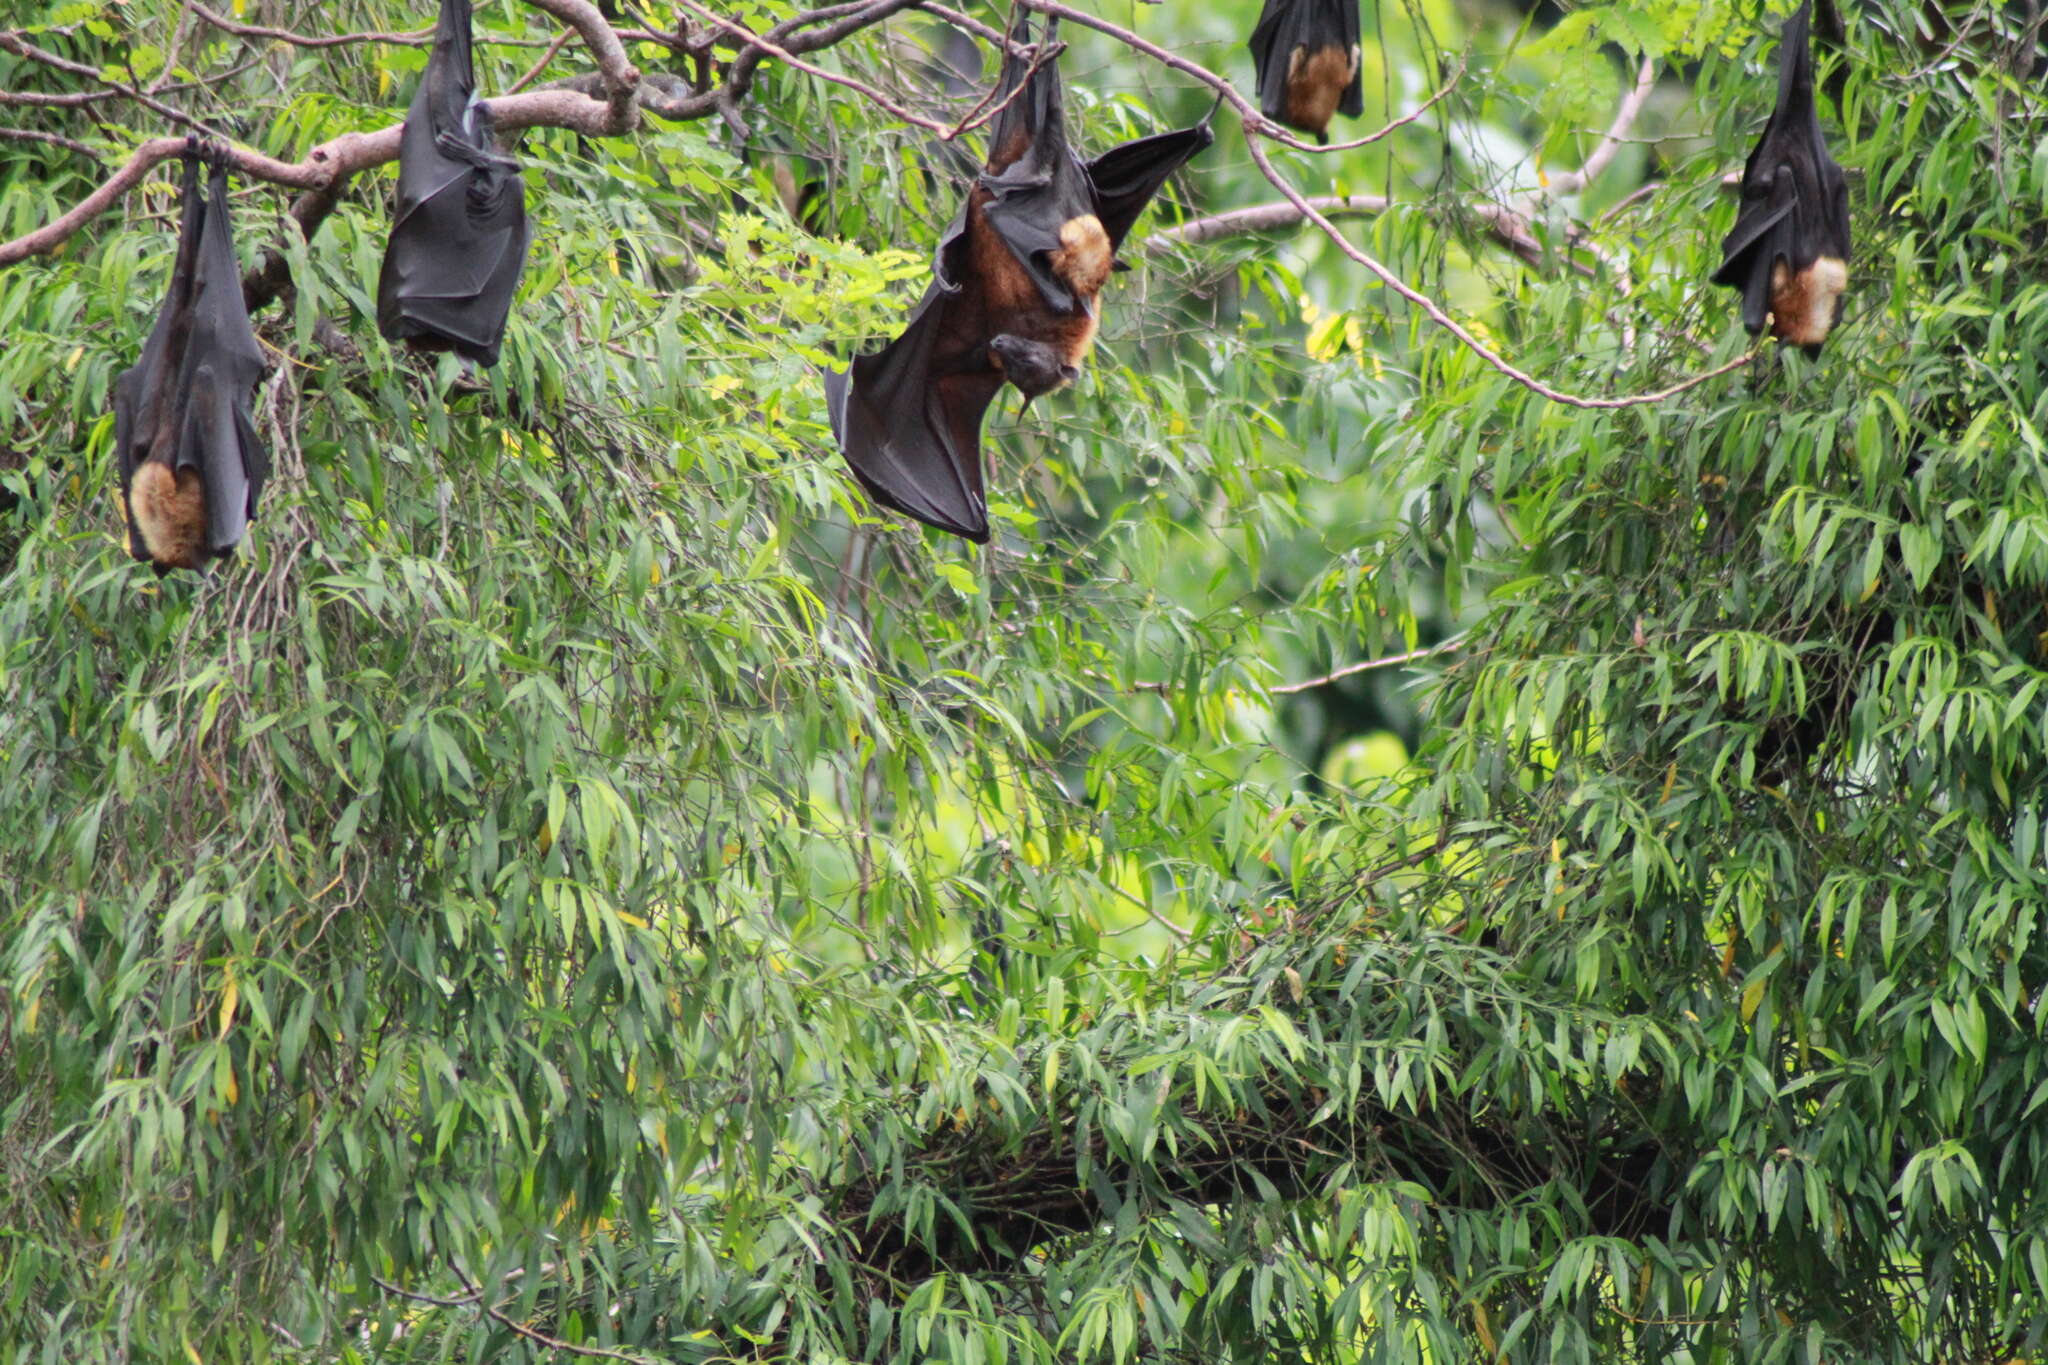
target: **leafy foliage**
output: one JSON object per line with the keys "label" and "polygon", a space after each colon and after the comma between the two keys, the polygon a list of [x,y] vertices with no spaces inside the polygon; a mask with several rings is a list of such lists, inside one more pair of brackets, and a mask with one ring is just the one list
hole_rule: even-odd
{"label": "leafy foliage", "polygon": [[[2037,1354],[2048,1322],[2041,913],[2048,900],[2048,236],[2041,85],[1991,17],[1956,18],[1953,61],[1898,42],[1912,15],[1852,19],[1829,126],[1852,181],[1858,236],[1848,318],[1819,360],[1767,351],[1742,373],[1654,406],[1590,412],[1541,402],[1359,282],[1312,240],[1136,252],[1080,391],[992,421],[999,540],[986,553],[875,516],[832,453],[815,369],[898,323],[961,184],[953,161],[842,91],[774,70],[744,109],[748,140],[714,120],[602,143],[535,131],[522,144],[539,236],[501,366],[483,375],[391,350],[371,323],[389,177],[357,185],[309,245],[267,189],[237,199],[241,250],[285,249],[296,289],[258,319],[276,362],[258,406],[279,470],[252,544],[213,579],[155,578],[125,559],[110,499],[108,387],[147,329],[171,256],[162,177],[61,253],[0,276],[0,714],[0,1331],[8,1360],[534,1360],[591,1348],[669,1361],[1961,1360]],[[1533,371],[1580,391],[1653,389],[1743,346],[1731,297],[1704,285],[1732,207],[1719,188],[1768,106],[1772,38],[1725,8],[1603,6],[1545,38],[1429,7],[1367,23],[1386,110],[1431,90],[1419,27],[1476,55],[1440,120],[1297,172],[1395,194],[1364,240]],[[117,76],[215,82],[181,106],[278,155],[395,117],[420,66],[411,47],[245,45],[150,3],[68,5],[38,38]],[[1578,154],[1624,82],[1616,61],[1578,125],[1551,119],[1598,40],[1702,58],[1644,117],[1661,139],[1537,221],[1546,267],[1498,253],[1463,209]],[[1090,145],[1185,118],[1193,91],[1130,100],[1135,58],[1077,34],[1067,77]],[[0,233],[45,221],[96,180],[74,150],[0,141]],[[1146,33],[1228,70],[1248,4],[1143,16]],[[533,11],[481,11],[483,86],[515,82],[552,36]],[[892,25],[816,58],[899,90],[916,55]],[[407,29],[405,6],[361,0],[249,15],[306,30]],[[1181,196],[1206,210],[1268,199],[1226,137]],[[111,151],[157,129],[116,102],[97,125],[39,105],[24,120]],[[1416,671],[1293,687],[1344,663],[1448,640]],[[0,90],[63,91],[78,78],[0,55]]]}

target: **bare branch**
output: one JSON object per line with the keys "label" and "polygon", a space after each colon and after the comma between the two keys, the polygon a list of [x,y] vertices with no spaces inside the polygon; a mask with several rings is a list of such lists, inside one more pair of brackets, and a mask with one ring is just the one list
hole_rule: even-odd
{"label": "bare branch", "polygon": [[482,1287],[473,1283],[450,1259],[449,1267],[460,1281],[473,1293],[478,1307],[490,1318],[520,1336],[551,1349],[589,1357],[623,1361],[633,1365],[659,1365],[649,1357],[597,1347],[578,1345],[549,1335],[516,1320],[482,1298]]}
{"label": "bare branch", "polygon": [[1458,67],[1447,82],[1408,114],[1396,118],[1376,131],[1355,139],[1321,145],[1306,144],[1279,129],[1265,134],[1285,144],[1319,155],[1354,149],[1375,143],[1389,136],[1400,128],[1415,122],[1451,93],[1467,72],[1468,57],[1461,55]]}
{"label": "bare branch", "polygon": [[1270,688],[1269,693],[1273,695],[1289,695],[1302,692],[1362,673],[1414,663],[1455,649],[1462,644],[1464,638],[1460,635],[1451,637],[1436,644],[1399,654],[1367,660],[1344,666],[1320,676]]}
{"label": "bare branch", "polygon": [[[1149,253],[1184,245],[1196,245],[1239,235],[1292,228],[1309,220],[1306,213],[1293,202],[1284,201],[1246,207],[1157,229],[1145,243]],[[1540,267],[1548,263],[1545,249],[1521,214],[1500,204],[1480,203],[1466,210],[1501,244],[1530,265]],[[1311,196],[1305,202],[1331,219],[1374,216],[1386,212],[1394,203],[1381,195]],[[1567,262],[1581,273],[1590,273],[1582,264]]]}
{"label": "bare branch", "polygon": [[[221,15],[194,0],[189,0],[189,8],[210,25],[235,36],[267,39],[302,48],[317,49],[368,43],[403,46],[429,46],[436,31],[431,27],[401,32],[365,31],[326,36],[306,35],[283,29],[247,23]],[[513,47],[542,47],[546,40],[514,38],[484,33],[476,38],[478,45]],[[480,10],[488,0],[472,7]]]}
{"label": "bare branch", "polygon": [[7,127],[0,127],[0,140],[28,141],[43,143],[63,148],[96,161],[100,159],[97,153],[88,145],[82,142],[55,134],[37,130]]}
{"label": "bare branch", "polygon": [[509,87],[507,94],[519,93],[535,81],[575,34],[575,30],[565,27],[530,68]]}
{"label": "bare branch", "polygon": [[1541,193],[1548,195],[1566,195],[1578,192],[1597,178],[1612,160],[1627,137],[1656,83],[1656,68],[1654,59],[1646,55],[1641,63],[1635,85],[1623,99],[1607,132],[1579,169],[1552,177]]}
{"label": "bare branch", "polygon": [[620,38],[610,24],[589,0],[524,0],[527,4],[547,12],[576,30],[582,37],[606,82],[609,101],[616,109],[630,104],[631,94],[640,81],[640,74],[628,58]]}
{"label": "bare branch", "polygon": [[[369,133],[348,133],[314,148],[301,163],[285,163],[244,148],[228,147],[226,162],[245,178],[312,191],[326,201],[326,209],[313,218],[295,204],[293,214],[309,232],[327,215],[345,182],[360,171],[398,159],[402,123]],[[52,250],[136,184],[155,166],[183,152],[185,139],[165,137],[144,142],[121,169],[63,216],[12,241],[0,242],[0,267]],[[571,129],[595,137],[610,137],[623,131],[622,120],[608,104],[571,90],[540,90],[488,100],[484,106],[493,128],[506,132],[541,126]]]}
{"label": "bare branch", "polygon": [[369,31],[326,36],[309,36],[282,29],[246,23],[216,13],[196,0],[189,0],[189,9],[213,27],[236,36],[267,39],[298,47],[318,49],[372,42],[390,45],[421,46],[431,43],[434,31],[432,27],[400,33]]}
{"label": "bare branch", "polygon": [[[30,43],[15,32],[0,32],[0,49],[64,72],[104,80],[101,71],[85,64],[71,61]],[[218,137],[226,136],[209,125],[165,104],[133,86],[119,82],[107,82],[113,90],[139,102],[176,123]]]}
{"label": "bare branch", "polygon": [[822,80],[854,90],[898,119],[941,136],[947,136],[949,125],[923,117],[902,106],[878,90],[852,77],[830,72],[803,60],[785,48],[731,20],[726,19],[693,0],[676,0],[679,4],[750,47],[775,57],[787,65]]}

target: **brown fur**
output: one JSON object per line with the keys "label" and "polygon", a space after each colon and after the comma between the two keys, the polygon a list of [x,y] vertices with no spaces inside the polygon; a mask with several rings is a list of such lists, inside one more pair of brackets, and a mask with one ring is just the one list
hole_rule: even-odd
{"label": "brown fur", "polygon": [[154,564],[197,570],[205,563],[206,512],[204,483],[198,469],[188,468],[174,473],[164,464],[155,460],[143,462],[134,473],[127,503],[128,511]]}
{"label": "brown fur", "polygon": [[1286,84],[1285,121],[1294,127],[1319,135],[1325,134],[1346,89],[1358,70],[1360,55],[1356,46],[1348,52],[1338,46],[1327,46],[1312,52],[1305,48],[1295,48],[1290,54]]}
{"label": "brown fur", "polygon": [[985,317],[973,323],[984,337],[1004,333],[1050,344],[1060,351],[1064,363],[1079,367],[1089,354],[1098,329],[1096,299],[1111,270],[1113,254],[1103,224],[1092,214],[1079,215],[1061,227],[1062,249],[1051,254],[1050,265],[1083,302],[1080,313],[1060,314],[1048,308],[1036,285],[984,217],[988,191],[977,189],[969,204],[969,260],[965,272],[980,284]]}
{"label": "brown fur", "polygon": [[1104,226],[1094,214],[1084,214],[1071,219],[1062,226],[1060,233],[1063,248],[1050,254],[1050,263],[1055,273],[1080,295],[1092,301],[1107,281],[1113,264],[1112,251]]}
{"label": "brown fur", "polygon": [[1846,265],[1835,257],[1822,257],[1794,276],[1782,259],[1774,266],[1771,284],[1771,331],[1780,341],[1803,346],[1819,346],[1832,328],[1839,299],[1847,283]]}

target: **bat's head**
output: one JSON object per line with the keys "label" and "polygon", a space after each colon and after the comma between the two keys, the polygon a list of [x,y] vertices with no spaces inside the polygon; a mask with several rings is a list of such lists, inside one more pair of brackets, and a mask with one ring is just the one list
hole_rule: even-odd
{"label": "bat's head", "polygon": [[988,348],[991,364],[1025,396],[1027,406],[1031,399],[1056,390],[1079,379],[1079,368],[1066,362],[1061,352],[1051,345],[1003,332],[989,339]]}

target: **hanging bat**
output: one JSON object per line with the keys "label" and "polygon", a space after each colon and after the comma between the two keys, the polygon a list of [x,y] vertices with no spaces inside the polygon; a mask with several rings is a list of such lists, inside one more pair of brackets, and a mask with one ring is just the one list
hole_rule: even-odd
{"label": "hanging bat", "polygon": [[[1060,77],[1052,61],[1036,66],[1016,50],[1030,40],[1029,11],[1019,11],[995,97],[1004,102],[994,122],[987,163],[937,247],[932,280],[897,340],[824,379],[834,434],[856,476],[878,504],[979,543],[989,538],[979,431],[986,410],[1006,382],[1029,401],[1077,379],[1099,327],[1098,297],[1128,231],[1170,175],[1214,139],[1208,123],[1128,142],[1084,164],[1067,142]],[[1053,39],[1057,20],[1047,20],[1038,53]]]}
{"label": "hanging bat", "polygon": [[518,161],[499,154],[475,89],[469,0],[442,0],[432,53],[403,125],[394,219],[378,285],[378,326],[386,339],[403,340],[422,350],[453,350],[487,367],[496,363],[516,285],[524,265],[530,240]]}
{"label": "hanging bat", "polygon": [[252,520],[269,462],[249,415],[250,393],[266,366],[246,310],[231,234],[224,162],[214,154],[210,188],[203,198],[198,185],[200,163],[209,157],[194,138],[188,141],[182,185],[182,222],[168,295],[136,365],[116,377],[114,388],[116,458],[130,551],[135,559],[153,563],[160,575],[175,567],[196,570],[236,547]]}
{"label": "hanging bat", "polygon": [[1712,282],[1741,290],[1744,326],[1754,335],[1768,322],[1774,337],[1815,353],[1840,317],[1851,245],[1846,178],[1826,150],[1815,109],[1808,4],[1803,4],[1785,23],[1780,43],[1780,82],[1777,102],[1762,135],[1744,166],[1736,224],[1723,243],[1724,258]]}
{"label": "hanging bat", "polygon": [[1253,55],[1262,111],[1268,118],[1312,135],[1319,145],[1328,143],[1327,129],[1336,111],[1355,118],[1363,113],[1360,0],[1267,0],[1248,44]]}

